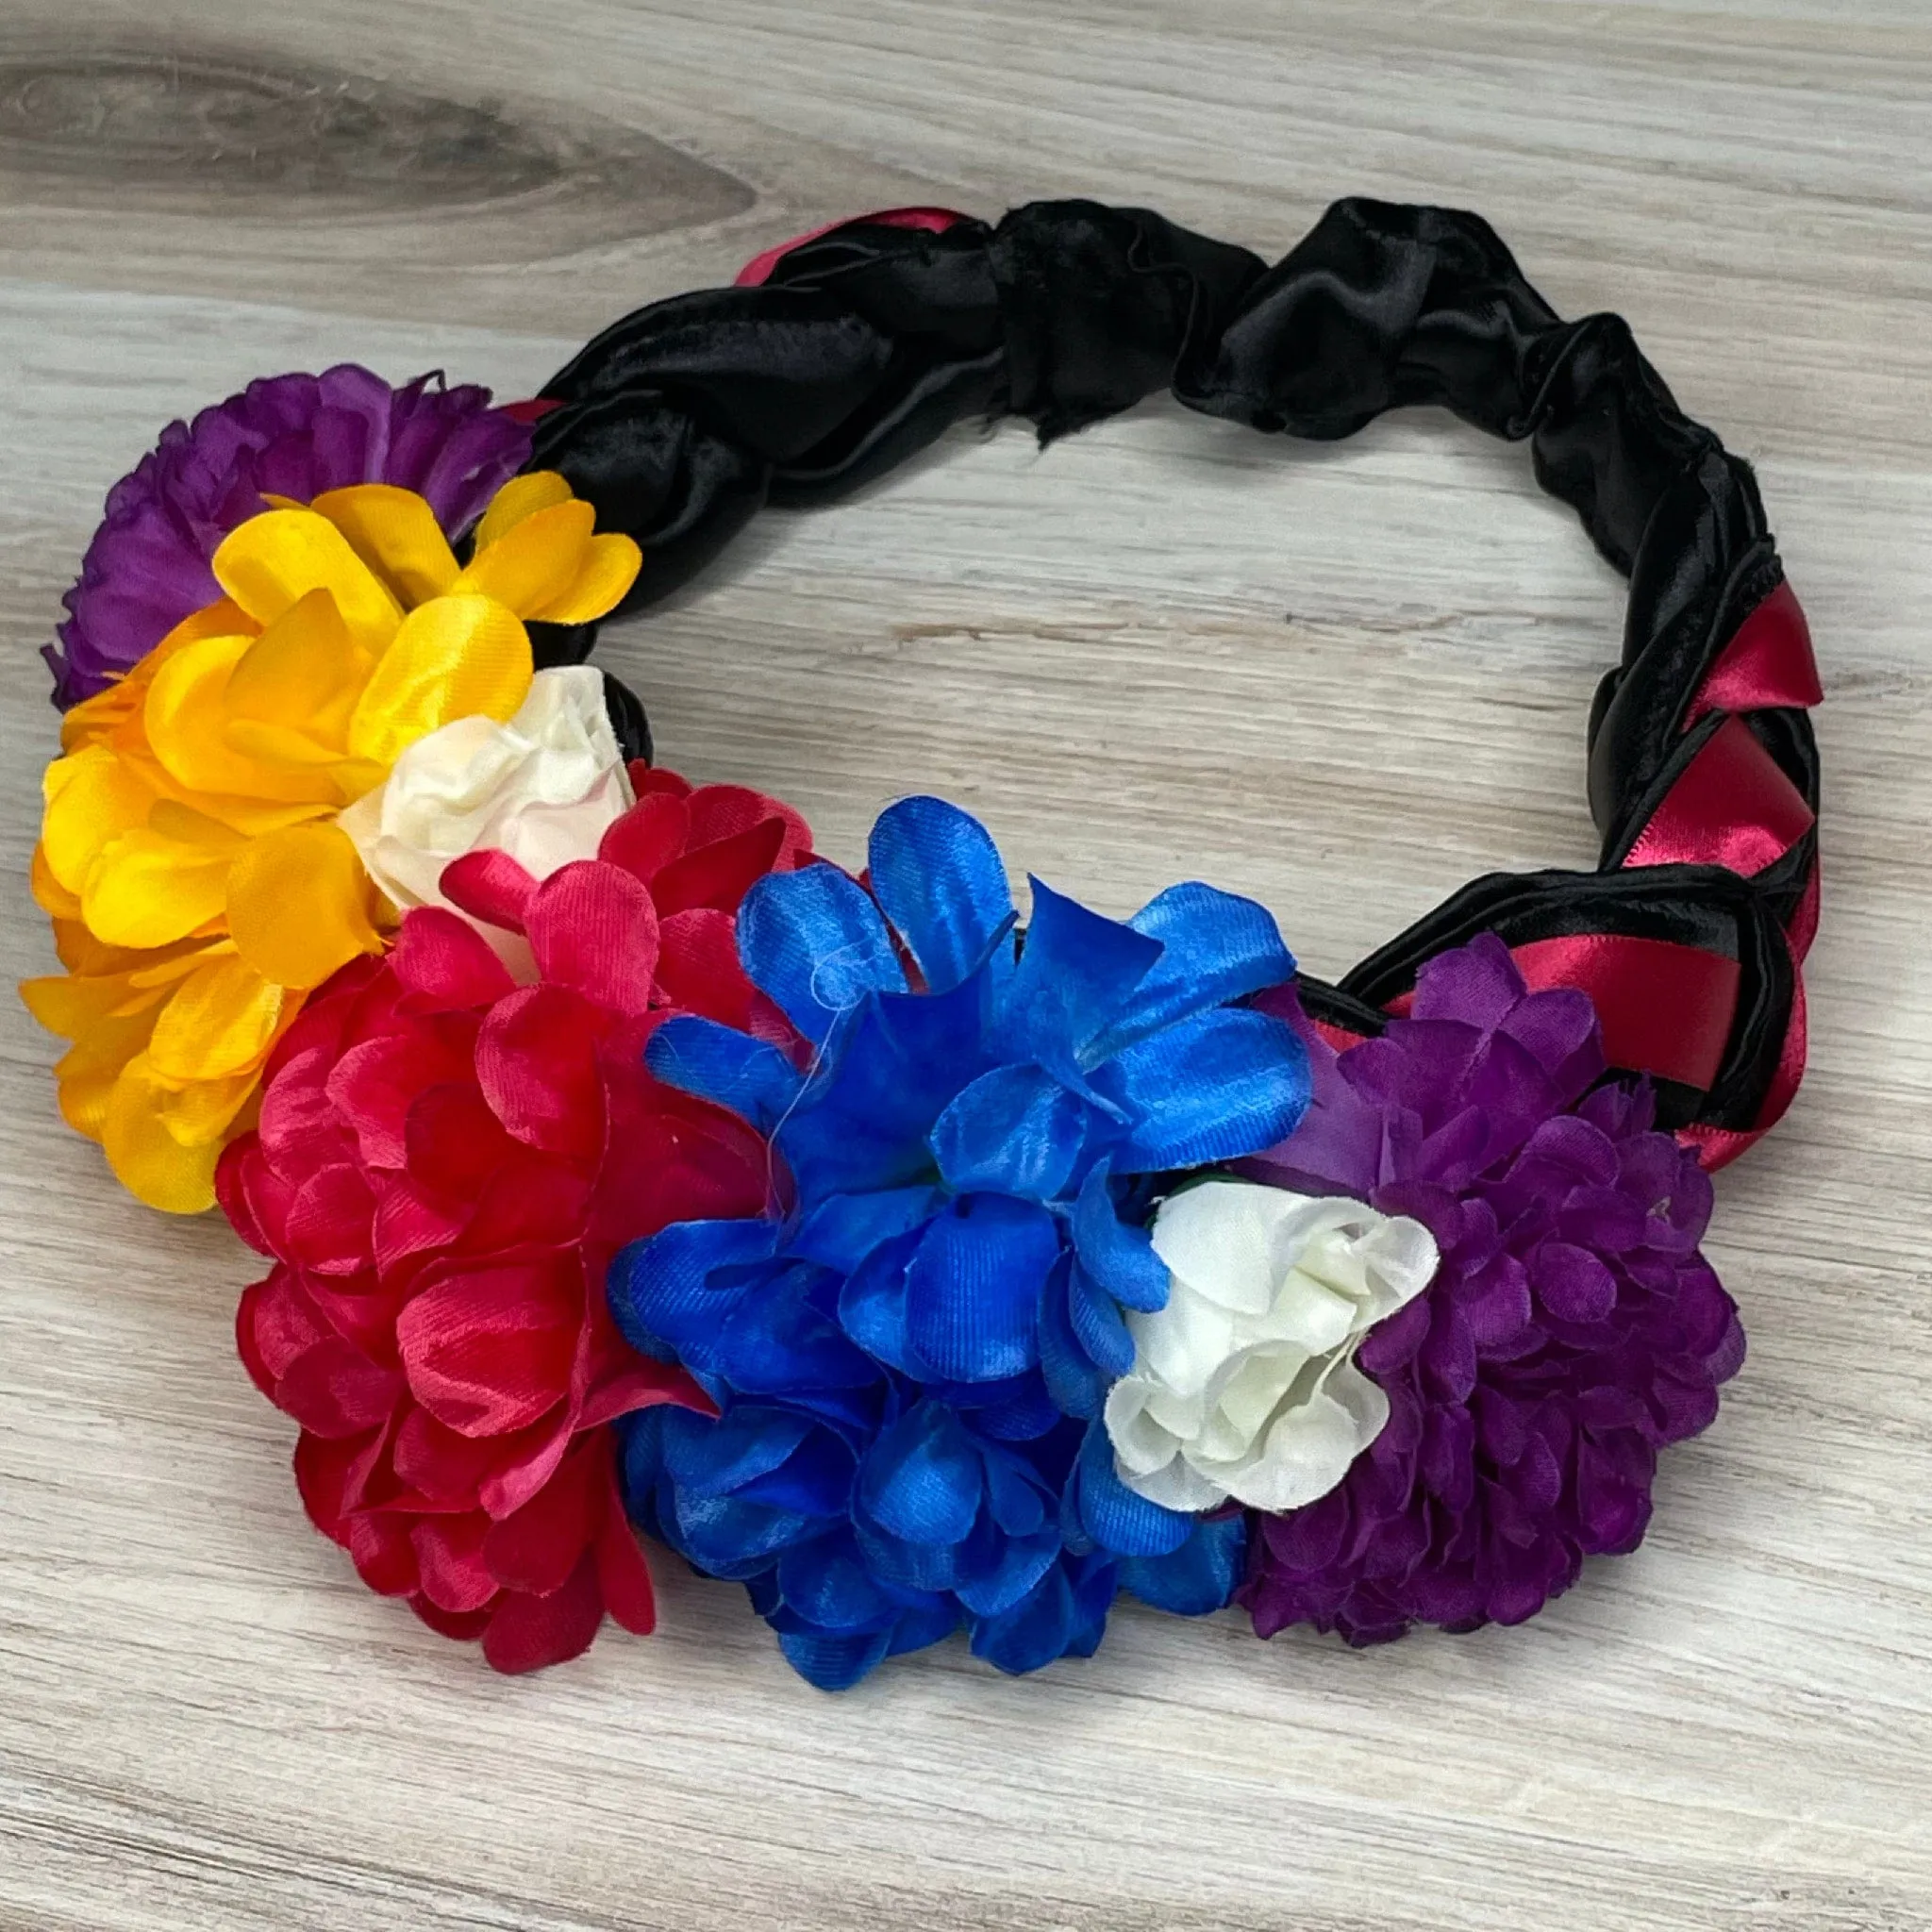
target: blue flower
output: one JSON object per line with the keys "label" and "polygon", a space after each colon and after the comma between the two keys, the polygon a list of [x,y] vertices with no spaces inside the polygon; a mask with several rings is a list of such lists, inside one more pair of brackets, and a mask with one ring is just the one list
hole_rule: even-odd
{"label": "blue flower", "polygon": [[717,1419],[659,1407],[626,1420],[625,1478],[633,1515],[708,1574],[743,1581],[797,1670],[827,1689],[852,1684],[882,1658],[968,1628],[974,1654],[1014,1674],[1096,1647],[1117,1589],[1184,1615],[1219,1608],[1239,1578],[1241,1519],[1181,1516],[1134,1496],[1118,1482],[1100,1417],[1107,1391],[1134,1357],[1123,1311],[1162,1307],[1168,1283],[1143,1225],[1171,1175],[1261,1151],[1291,1132],[1308,1102],[1307,1055],[1288,1024],[1234,1002],[1291,977],[1295,965],[1263,908],[1196,883],[1171,888],[1124,924],[1104,919],[1032,880],[1032,921],[1022,937],[998,851],[976,820],[935,799],[910,798],[884,813],[869,841],[870,892],[830,865],[763,878],[744,899],[738,938],[747,974],[784,1011],[810,1049],[808,1072],[770,1043],[703,1019],[671,1019],[651,1039],[648,1065],[663,1079],[735,1108],[769,1135],[792,1185],[783,1220],[682,1223],[624,1251],[609,1274],[612,1312],[635,1346],[685,1366],[719,1407]]}

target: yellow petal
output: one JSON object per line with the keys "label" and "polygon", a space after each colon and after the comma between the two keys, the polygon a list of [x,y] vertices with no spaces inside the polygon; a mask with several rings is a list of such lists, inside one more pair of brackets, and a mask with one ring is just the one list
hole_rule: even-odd
{"label": "yellow petal", "polygon": [[20,982],[19,992],[31,1016],[48,1032],[71,1041],[81,1041],[96,1026],[110,1019],[130,1017],[151,1006],[158,1006],[164,996],[164,989],[142,990],[133,987],[129,973],[92,975],[75,974],[50,975]]}
{"label": "yellow petal", "polygon": [[236,662],[223,699],[228,719],[293,727],[339,757],[345,747],[350,716],[377,658],[354,641],[328,591],[320,590],[306,594],[263,633]]}
{"label": "yellow petal", "polygon": [[146,737],[160,766],[174,784],[203,796],[208,808],[250,830],[250,806],[268,806],[285,821],[284,806],[334,807],[339,801],[325,773],[265,762],[229,741],[228,691],[237,667],[260,642],[254,635],[199,639],[175,654],[155,677],[143,712]]}
{"label": "yellow petal", "polygon": [[30,862],[30,889],[36,904],[55,921],[73,921],[80,918],[81,907],[77,894],[61,885],[52,871],[43,844],[37,842]]}
{"label": "yellow petal", "polygon": [[573,499],[536,510],[516,522],[502,537],[477,551],[458,580],[458,590],[491,596],[523,616],[532,615],[567,596],[583,565],[593,535],[594,513],[590,504]]}
{"label": "yellow petal", "polygon": [[513,526],[537,511],[574,500],[571,486],[560,474],[541,470],[512,477],[499,489],[475,529],[475,547],[479,551],[500,541]]}
{"label": "yellow petal", "polygon": [[350,751],[388,768],[407,746],[458,718],[482,714],[500,723],[511,718],[528,693],[534,670],[529,639],[521,621],[505,606],[487,597],[458,594],[435,600],[409,614],[372,676],[351,724]]}
{"label": "yellow petal", "polygon": [[263,979],[278,987],[313,988],[359,953],[381,951],[381,941],[369,917],[371,888],[352,842],[332,821],[314,821],[255,840],[235,861],[226,880],[227,924],[240,956]]}
{"label": "yellow petal", "polygon": [[[216,1154],[232,1135],[229,1130],[244,1108],[258,1097],[261,1077],[258,1066],[225,1078],[194,1081],[175,1091],[163,1091],[157,1101],[161,1123],[173,1139],[186,1147],[197,1147],[214,1141]],[[299,1003],[301,995],[290,995]]]}
{"label": "yellow petal", "polygon": [[133,947],[158,947],[188,937],[222,913],[234,845],[223,841],[178,837],[140,826],[108,843],[91,868],[82,893],[84,916],[90,931],[109,944]]}
{"label": "yellow petal", "polygon": [[252,518],[228,535],[213,557],[213,572],[230,597],[264,629],[315,590],[328,591],[352,636],[372,653],[380,653],[392,636],[403,612],[395,597],[360,558],[336,525],[312,510],[274,509]]}
{"label": "yellow petal", "polygon": [[561,596],[531,614],[533,620],[563,624],[587,623],[605,616],[617,606],[634,583],[642,564],[641,548],[628,535],[605,533],[591,538],[575,581]]}
{"label": "yellow petal", "polygon": [[230,954],[205,962],[181,982],[158,1015],[148,1050],[150,1063],[162,1078],[182,1082],[204,1082],[258,1070],[280,1026],[285,1000],[284,988],[268,982],[240,957]]}
{"label": "yellow petal", "polygon": [[364,562],[395,592],[406,608],[448,592],[460,569],[429,504],[415,491],[373,482],[330,491],[314,499],[313,509],[336,525]]}
{"label": "yellow petal", "polygon": [[140,1015],[95,1024],[55,1065],[58,1100],[63,1119],[75,1131],[95,1141],[102,1139],[112,1091],[126,1065],[143,1052],[158,1006]]}
{"label": "yellow petal", "polygon": [[169,1129],[162,1108],[175,1097],[151,1069],[144,1055],[138,1055],[125,1066],[110,1091],[102,1125],[102,1144],[113,1173],[137,1198],[166,1212],[199,1213],[214,1204],[213,1173],[221,1149],[217,1140],[187,1147]]}
{"label": "yellow petal", "polygon": [[42,850],[51,877],[71,895],[82,892],[91,867],[109,843],[143,823],[156,796],[152,787],[106,746],[93,745],[53,762],[43,775]]}

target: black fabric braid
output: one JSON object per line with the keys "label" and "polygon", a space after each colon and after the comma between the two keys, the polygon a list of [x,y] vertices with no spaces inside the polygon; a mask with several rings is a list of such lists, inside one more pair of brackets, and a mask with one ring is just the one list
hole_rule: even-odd
{"label": "black fabric braid", "polygon": [[[1474,881],[1347,974],[1338,987],[1301,983],[1316,1015],[1372,1033],[1426,958],[1487,927],[1510,943],[1574,932],[1678,940],[1740,960],[1740,1009],[1722,1068],[1708,1091],[1664,1087],[1662,1120],[1748,1130],[1767,1093],[1791,1013],[1795,976],[1784,935],[1815,865],[1815,831],[1756,878],[1704,865],[1615,870],[1664,791],[1722,720],[1681,729],[1686,707],[1736,625],[1783,576],[1749,465],[1684,414],[1617,315],[1561,322],[1485,221],[1467,211],[1341,200],[1278,265],[1141,210],[1078,201],[1028,204],[992,226],[966,219],[940,233],[859,222],[791,249],[762,286],[698,291],[648,306],[606,329],[546,385],[530,466],[560,471],[607,528],[636,536],[645,563],[619,615],[646,607],[700,571],[761,506],[826,503],[880,475],[962,419],[1017,414],[1034,421],[1044,442],[1116,413],[1166,387],[1187,407],[1271,432],[1325,441],[1348,436],[1391,408],[1435,404],[1504,439],[1529,441],[1538,483],[1575,510],[1601,554],[1631,580],[1622,662],[1604,678],[1590,718],[1589,799],[1603,842],[1599,870],[1491,874]],[[1810,720],[1802,709],[1749,711],[1745,722],[1815,810],[1819,771]],[[540,639],[543,662],[581,661],[595,635],[589,627]]]}

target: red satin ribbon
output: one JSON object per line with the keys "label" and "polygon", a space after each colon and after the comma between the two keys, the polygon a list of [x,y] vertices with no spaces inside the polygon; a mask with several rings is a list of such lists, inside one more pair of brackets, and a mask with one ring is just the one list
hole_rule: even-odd
{"label": "red satin ribbon", "polygon": [[1816,818],[1803,797],[1740,716],[1729,715],[1680,774],[1623,862],[1625,868],[1672,863],[1718,864],[1749,877],[1774,862],[1812,827]]}
{"label": "red satin ribbon", "polygon": [[1783,581],[1748,614],[1719,656],[1694,697],[1684,721],[1687,728],[1713,709],[1737,712],[1774,708],[1811,708],[1822,702],[1823,695],[1807,620],[1790,585]]}
{"label": "red satin ribbon", "polygon": [[525,425],[533,424],[548,413],[561,406],[560,400],[541,398],[521,400],[499,406],[504,413],[515,421]]}
{"label": "red satin ribbon", "polygon": [[748,262],[736,277],[737,286],[758,286],[764,283],[784,256],[805,243],[856,223],[920,230],[940,233],[966,217],[957,211],[934,207],[912,207],[888,209],[835,221],[800,235],[764,252]]}

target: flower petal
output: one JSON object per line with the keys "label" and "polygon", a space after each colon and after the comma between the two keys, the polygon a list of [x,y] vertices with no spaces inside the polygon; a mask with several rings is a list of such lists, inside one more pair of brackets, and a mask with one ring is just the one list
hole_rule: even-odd
{"label": "flower petal", "polygon": [[356,707],[348,735],[353,755],[388,767],[408,745],[455,720],[477,714],[503,723],[514,716],[529,692],[535,667],[528,636],[521,620],[500,602],[475,594],[452,594],[419,607],[403,619]]}
{"label": "flower petal", "polygon": [[968,813],[937,798],[917,795],[891,806],[876,820],[868,843],[869,877],[879,906],[912,953],[930,991],[949,991],[977,967],[993,942],[1016,917],[1004,866],[990,833]]}
{"label": "flower petal", "polygon": [[872,899],[846,874],[821,862],[790,874],[766,875],[745,895],[739,917],[739,945],[748,974],[810,1041],[823,1041],[839,1016],[857,1008],[870,991],[904,991],[907,983],[885,924]]}
{"label": "flower petal", "polygon": [[369,916],[370,886],[351,841],[332,822],[309,822],[250,841],[236,858],[226,875],[225,903],[230,932],[242,959],[267,981],[285,987],[314,987],[359,954],[380,952],[382,942]]}

